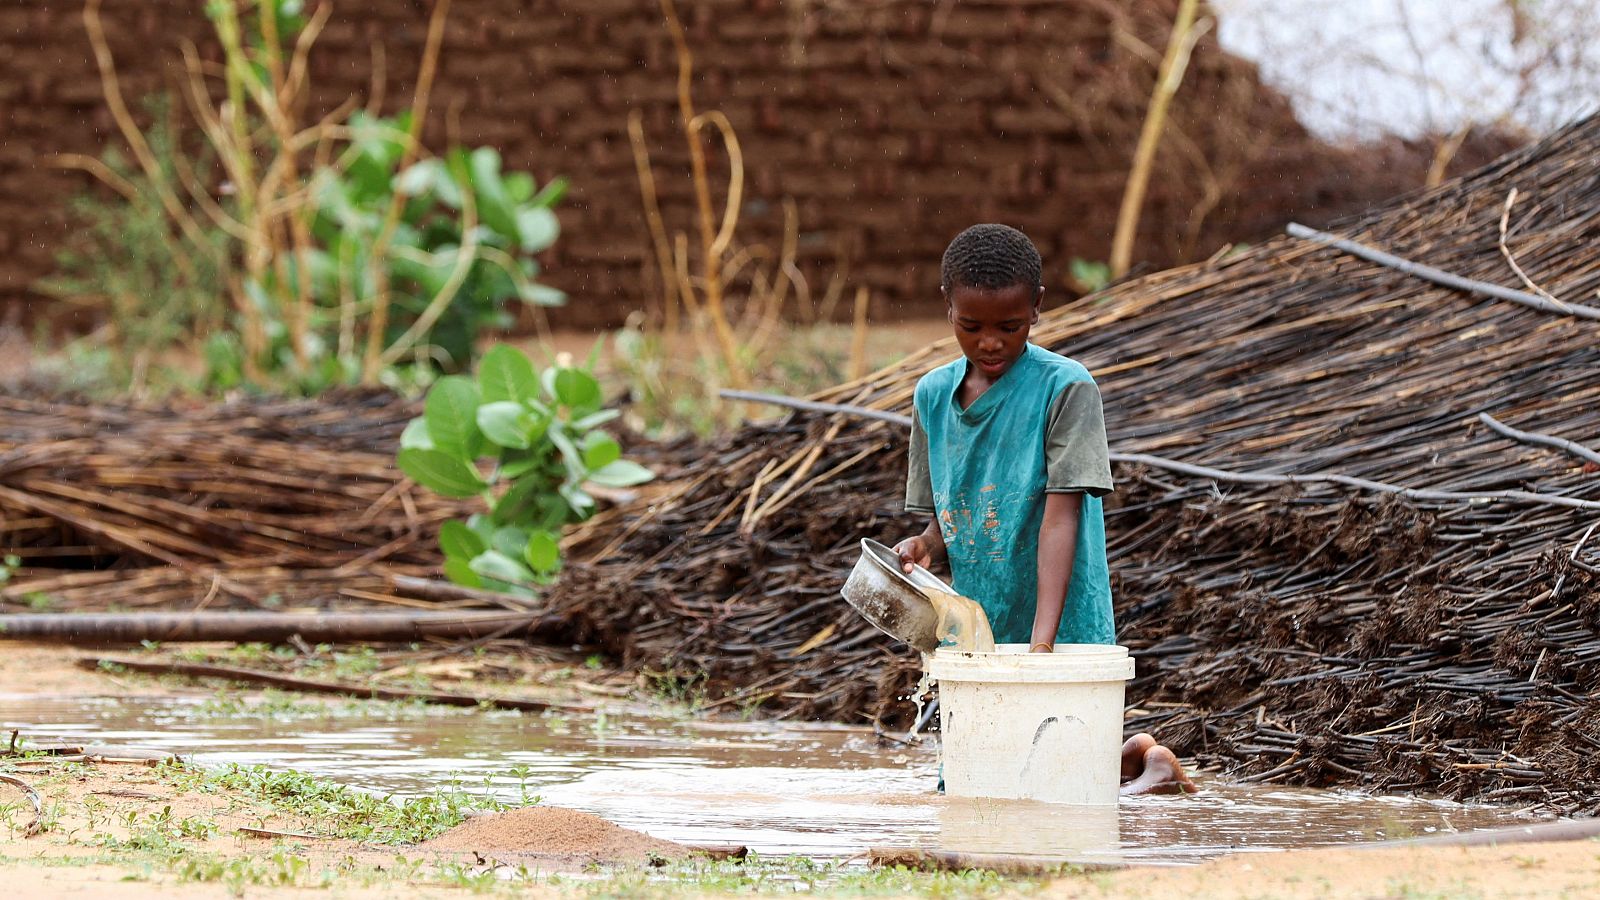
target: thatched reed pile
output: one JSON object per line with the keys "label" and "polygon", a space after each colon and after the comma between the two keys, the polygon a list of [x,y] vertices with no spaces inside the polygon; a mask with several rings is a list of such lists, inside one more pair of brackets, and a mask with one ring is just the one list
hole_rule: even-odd
{"label": "thatched reed pile", "polygon": [[348,394],[327,401],[249,401],[189,409],[133,409],[0,396],[0,547],[21,558],[22,569],[0,588],[0,601],[87,610],[122,608],[266,607],[405,599],[386,575],[428,575],[438,567],[436,533],[439,522],[462,514],[463,506],[400,481],[392,463],[397,434],[418,409],[387,394]]}
{"label": "thatched reed pile", "polygon": [[[1282,474],[1335,473],[1412,488],[1467,494],[1519,491],[1579,500],[1576,508],[1531,500],[1424,500],[1321,482],[1284,486],[1193,476],[1164,465],[1122,462],[1108,517],[1120,633],[1139,659],[1130,727],[1154,730],[1180,752],[1253,780],[1442,791],[1457,796],[1600,809],[1600,555],[1600,537],[1577,545],[1600,514],[1600,477],[1573,455],[1507,438],[1480,423],[1478,415],[1594,446],[1600,433],[1600,323],[1452,290],[1302,239],[1281,238],[1237,255],[1132,281],[1047,316],[1034,340],[1085,362],[1101,382],[1113,450],[1232,470]],[[916,660],[860,622],[835,594],[863,536],[892,541],[921,527],[902,513],[905,436],[893,423],[799,413],[710,445],[675,496],[639,510],[551,600],[571,610],[575,628],[606,643],[633,665],[704,677],[725,705],[760,703],[781,715],[904,720]],[[1462,276],[1524,289],[1508,258],[1540,289],[1567,303],[1593,302],[1600,279],[1600,119],[1590,119],[1466,177],[1337,227],[1341,235]],[[918,375],[955,354],[949,342],[819,399],[905,413]]]}

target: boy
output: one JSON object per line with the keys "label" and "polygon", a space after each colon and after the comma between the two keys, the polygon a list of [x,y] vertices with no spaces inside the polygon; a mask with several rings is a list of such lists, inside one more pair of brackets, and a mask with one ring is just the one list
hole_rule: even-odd
{"label": "boy", "polygon": [[[1100,498],[1113,490],[1101,401],[1095,382],[1083,365],[1028,342],[1031,327],[1038,322],[1043,296],[1040,255],[1030,240],[1015,228],[983,223],[961,232],[944,252],[940,288],[963,356],[926,374],[917,384],[909,455],[906,510],[932,516],[924,532],[895,546],[905,568],[948,561],[955,590],[982,605],[998,643],[1027,643],[1031,652],[1052,653],[1055,643],[1116,643]],[[1123,747],[1126,786],[1144,791],[1168,785],[1192,789],[1171,751],[1140,734]]]}

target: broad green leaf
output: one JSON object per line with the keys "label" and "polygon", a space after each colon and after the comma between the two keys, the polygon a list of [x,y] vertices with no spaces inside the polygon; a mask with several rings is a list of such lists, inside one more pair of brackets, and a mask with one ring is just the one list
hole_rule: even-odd
{"label": "broad green leaf", "polygon": [[402,471],[420,484],[443,495],[453,497],[469,497],[479,494],[486,486],[478,472],[465,460],[439,450],[403,449],[398,453],[397,462]]}
{"label": "broad green leaf", "polygon": [[506,525],[497,529],[493,540],[489,549],[497,551],[515,559],[520,558],[529,536],[527,529],[513,525]]}
{"label": "broad green leaf", "polygon": [[517,295],[520,300],[527,304],[550,307],[563,305],[568,297],[563,291],[538,283],[527,282],[520,288]]}
{"label": "broad green leaf", "polygon": [[420,258],[409,256],[396,256],[391,259],[390,269],[397,281],[411,281],[421,288],[421,294],[408,291],[395,296],[395,302],[418,313],[435,294],[448,282],[455,266],[455,255],[460,249],[454,244],[440,245],[437,252],[424,253]]}
{"label": "broad green leaf", "polygon": [[560,565],[560,549],[558,536],[551,532],[542,530],[533,532],[526,543],[523,554],[524,559],[535,572],[546,573],[558,569]]}
{"label": "broad green leaf", "polygon": [[[329,296],[337,293],[339,276],[337,262],[331,254],[321,249],[309,248],[304,251],[307,256],[307,269],[310,273],[314,287],[314,293],[323,296]],[[295,257],[291,255],[290,260],[293,265]]]}
{"label": "broad green leaf", "polygon": [[400,439],[400,448],[405,449],[414,449],[429,450],[436,449],[427,428],[426,418],[419,417],[410,421],[403,430]]}
{"label": "broad green leaf", "polygon": [[[525,521],[536,508],[538,497],[541,491],[549,490],[548,479],[538,474],[532,476],[519,478],[496,500],[490,515],[494,522],[501,525]],[[505,475],[503,467],[501,475]]]}
{"label": "broad green leaf", "polygon": [[535,510],[529,521],[531,525],[548,530],[559,531],[561,526],[570,522],[581,521],[581,518],[575,517],[563,496],[557,493],[542,493],[536,496]]}
{"label": "broad green leaf", "polygon": [[591,414],[578,419],[569,424],[570,429],[576,432],[586,431],[614,420],[621,416],[621,411],[614,409],[606,409]]}
{"label": "broad green leaf", "polygon": [[520,562],[496,550],[488,550],[471,561],[470,567],[472,571],[480,576],[499,580],[514,584],[531,582],[534,577],[532,572]]}
{"label": "broad green leaf", "polygon": [[582,449],[584,464],[589,470],[599,470],[620,459],[622,454],[620,445],[611,437],[603,432],[595,431],[585,435],[582,441]]}
{"label": "broad green leaf", "polygon": [[514,347],[504,344],[496,344],[485,353],[479,364],[478,379],[484,401],[526,401],[537,396],[539,382],[531,361],[524,353]]}
{"label": "broad green leaf", "polygon": [[443,160],[429,160],[424,162],[431,164],[429,185],[427,192],[440,203],[452,210],[460,210],[463,205],[462,192],[463,188],[457,172]]}
{"label": "broad green leaf", "polygon": [[243,354],[238,342],[233,336],[224,332],[216,332],[204,344],[204,354],[207,370],[207,379],[212,386],[224,389],[232,388],[243,381]]}
{"label": "broad green leaf", "polygon": [[547,208],[529,206],[516,211],[516,220],[520,238],[520,244],[522,251],[531,253],[539,252],[553,245],[559,236],[560,230],[559,222],[555,214]]}
{"label": "broad green leaf", "polygon": [[[538,444],[545,436],[552,421],[552,417],[549,411],[541,409],[531,411],[531,428],[529,432],[529,439],[531,444]],[[540,404],[531,404],[536,407]]]}
{"label": "broad green leaf", "polygon": [[435,181],[445,169],[443,162],[435,158],[417,162],[400,173],[395,179],[393,186],[397,193],[410,196],[420,195],[432,190]]}
{"label": "broad green leaf", "polygon": [[509,480],[516,479],[543,466],[548,459],[546,448],[540,447],[534,447],[530,451],[509,453],[504,456],[498,471],[498,475],[501,480]]}
{"label": "broad green leaf", "polygon": [[565,433],[559,428],[552,428],[547,433],[550,440],[560,451],[568,471],[574,478],[583,478],[586,472],[582,453]]}
{"label": "broad green leaf", "polygon": [[463,523],[455,520],[445,521],[441,527],[439,537],[441,548],[447,557],[455,557],[464,560],[470,560],[487,549],[480,537]]}
{"label": "broad green leaf", "polygon": [[588,410],[598,406],[601,400],[601,391],[599,383],[590,373],[574,368],[562,368],[557,371],[554,381],[555,396],[560,403],[575,410]]}
{"label": "broad green leaf", "polygon": [[353,196],[357,201],[370,200],[387,196],[391,190],[394,170],[401,157],[403,132],[390,120],[371,118],[359,112],[350,116],[349,125],[352,134],[350,144],[355,153],[344,171],[344,182],[355,191]]}
{"label": "broad green leaf", "polygon": [[430,390],[425,401],[425,415],[428,431],[436,449],[464,460],[470,460],[479,438],[479,430],[476,421],[476,412],[480,402],[479,390],[475,382],[466,377],[453,375],[439,379]]}
{"label": "broad green leaf", "polygon": [[530,205],[534,205],[547,207],[552,206],[561,200],[567,192],[570,185],[570,180],[563,176],[552,180],[532,198],[528,201]]}
{"label": "broad green leaf", "polygon": [[626,487],[648,482],[656,476],[651,471],[636,463],[628,460],[618,459],[591,473],[588,480],[600,485],[611,487]]}
{"label": "broad green leaf", "polygon": [[498,152],[490,147],[479,147],[470,154],[469,163],[471,181],[478,204],[478,213],[481,221],[520,246],[521,237],[513,206],[500,174],[501,159]]}
{"label": "broad green leaf", "polygon": [[530,448],[529,434],[534,424],[532,415],[521,403],[506,400],[487,403],[477,408],[476,423],[483,434],[492,442],[502,447],[518,449]]}
{"label": "broad green leaf", "polygon": [[444,572],[447,578],[454,583],[469,587],[478,588],[483,586],[482,580],[476,572],[471,569],[471,559],[457,557],[447,557],[443,567]]}
{"label": "broad green leaf", "polygon": [[531,175],[525,172],[512,172],[505,175],[503,180],[507,193],[511,200],[519,204],[526,203],[534,195],[535,181]]}
{"label": "broad green leaf", "polygon": [[560,494],[570,508],[577,521],[583,521],[591,516],[595,508],[595,501],[590,495],[579,487],[569,483],[565,483],[558,489]]}
{"label": "broad green leaf", "polygon": [[466,526],[475,533],[486,548],[492,541],[496,526],[489,515],[477,513],[467,517]]}
{"label": "broad green leaf", "polygon": [[1090,293],[1098,291],[1105,287],[1111,280],[1111,268],[1105,263],[1073,257],[1070,262],[1069,267],[1070,275],[1080,289]]}

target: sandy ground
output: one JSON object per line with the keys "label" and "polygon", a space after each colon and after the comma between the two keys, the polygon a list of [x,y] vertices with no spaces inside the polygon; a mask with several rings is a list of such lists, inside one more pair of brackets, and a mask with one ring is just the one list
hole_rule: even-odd
{"label": "sandy ground", "polygon": [[1276,898],[1393,898],[1397,900],[1428,900],[1446,898],[1584,898],[1600,896],[1600,842],[1586,841],[1514,845],[1496,848],[1407,848],[1376,850],[1330,850],[1240,855],[1189,868],[1137,869],[1059,880],[1048,887],[1043,896],[1065,898]]}
{"label": "sandy ground", "polygon": [[[87,669],[76,664],[79,659],[94,657],[160,662],[204,654],[207,661],[323,681],[356,680],[375,685],[582,703],[595,697],[626,698],[633,694],[636,678],[616,670],[584,667],[581,655],[553,649],[526,648],[520,653],[499,651],[434,658],[432,652],[385,651],[378,658],[379,669],[352,676],[304,666],[306,658],[254,660],[230,658],[231,643],[195,643],[161,647],[157,652],[127,647],[95,648],[15,641],[0,643],[0,704],[9,696],[35,695],[126,696],[182,695],[213,696],[214,684],[179,676],[161,677]],[[338,700],[330,695],[305,695],[308,700]],[[232,688],[250,693],[248,685],[230,684]]]}
{"label": "sandy ground", "polygon": [[[230,809],[227,797],[177,792],[148,766],[136,764],[107,764],[81,767],[80,773],[62,777],[60,766],[18,766],[14,774],[32,785],[41,794],[47,813],[56,821],[51,829],[30,837],[20,831],[30,815],[21,808],[0,825],[0,880],[17,896],[215,897],[225,894],[219,883],[183,883],[178,875],[135,862],[112,864],[95,862],[109,855],[107,843],[128,840],[133,831],[125,817],[133,814],[149,822],[149,816],[169,810],[173,820],[204,819],[217,825],[216,837],[188,841],[195,851],[232,856],[270,850],[272,841],[238,836],[240,826],[294,831],[300,823],[251,808]],[[319,841],[312,853],[318,859],[336,859],[348,855],[374,865],[392,859],[393,853],[374,854],[349,841]],[[11,785],[0,784],[0,807],[22,800],[20,793]],[[345,896],[383,896],[382,892],[351,893]]]}
{"label": "sandy ground", "polygon": [[[0,644],[0,704],[9,695],[151,696],[171,694],[178,690],[154,679],[131,678],[79,668],[74,662],[77,658],[95,654],[93,649],[26,642],[10,641]],[[106,655],[127,655],[127,650],[108,650]],[[208,693],[196,687],[191,693]]]}

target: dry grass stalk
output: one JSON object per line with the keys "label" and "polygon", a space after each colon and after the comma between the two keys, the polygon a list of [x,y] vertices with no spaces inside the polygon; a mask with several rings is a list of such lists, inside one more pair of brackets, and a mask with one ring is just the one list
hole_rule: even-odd
{"label": "dry grass stalk", "polygon": [[858,288],[855,298],[849,370],[849,377],[854,380],[866,375],[868,331],[868,315],[871,295],[869,289],[863,286]]}
{"label": "dry grass stalk", "polygon": [[[363,357],[362,382],[375,385],[384,364],[385,350],[384,342],[391,302],[387,266],[384,262],[388,247],[394,236],[406,198],[395,191],[370,257],[372,261],[371,275],[374,285],[373,304],[367,323],[367,338]],[[418,157],[420,136],[426,117],[450,0],[436,0],[430,15],[429,24],[416,90],[413,96],[407,141],[398,170],[405,171]]]}
{"label": "dry grass stalk", "polygon": [[679,319],[678,282],[675,264],[665,225],[660,210],[658,196],[648,150],[643,134],[642,113],[637,109],[630,111],[628,125],[631,145],[645,213],[661,281],[660,314],[664,332],[673,336],[679,333]]}
{"label": "dry grass stalk", "polygon": [[673,40],[678,60],[678,98],[682,125],[689,148],[702,246],[703,287],[707,311],[732,383],[742,386],[745,380],[739,348],[724,308],[720,270],[723,252],[732,236],[732,226],[738,215],[738,196],[742,188],[742,162],[739,158],[736,143],[727,142],[733,131],[730,126],[721,130],[730,159],[730,176],[723,225],[719,230],[715,224],[704,143],[701,135],[706,119],[696,115],[692,96],[693,56],[672,0],[659,1]]}
{"label": "dry grass stalk", "polygon": [[1198,0],[1181,0],[1135,152],[1118,217],[1109,260],[1113,278],[1125,274],[1131,262],[1133,244],[1151,169],[1165,125],[1168,105],[1181,84],[1194,44],[1210,25],[1210,19],[1194,22]]}

